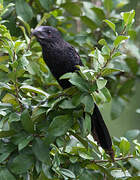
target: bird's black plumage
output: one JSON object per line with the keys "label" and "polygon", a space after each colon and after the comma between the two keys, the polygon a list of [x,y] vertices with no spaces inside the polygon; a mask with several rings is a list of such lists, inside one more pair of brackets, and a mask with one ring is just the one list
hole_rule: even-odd
{"label": "bird's black plumage", "polygon": [[[61,80],[59,79],[63,74],[76,71],[77,69],[76,65],[78,65],[82,66],[82,63],[79,55],[73,47],[62,39],[60,34],[58,30],[57,29],[50,26],[41,26],[37,28],[31,33],[36,37],[42,48],[43,59],[44,59],[50,70],[63,89],[68,88],[72,85],[70,83],[67,79]],[[105,124],[101,114],[96,104],[94,110],[94,111],[91,117],[91,131],[93,136],[100,146],[113,158],[112,142],[107,128]]]}

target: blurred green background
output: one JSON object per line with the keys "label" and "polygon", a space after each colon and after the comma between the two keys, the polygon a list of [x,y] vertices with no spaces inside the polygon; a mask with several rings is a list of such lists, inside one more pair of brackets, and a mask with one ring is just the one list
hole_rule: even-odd
{"label": "blurred green background", "polygon": [[121,115],[118,119],[112,120],[111,121],[110,115],[111,103],[109,104],[105,104],[101,109],[105,120],[112,136],[118,136],[116,137],[124,136],[127,131],[131,129],[139,129],[140,127],[140,114],[136,113],[136,108],[137,110],[140,106],[140,85],[139,81],[137,81],[136,86],[136,91],[134,95],[130,98],[130,102],[126,105],[124,110],[121,114]]}

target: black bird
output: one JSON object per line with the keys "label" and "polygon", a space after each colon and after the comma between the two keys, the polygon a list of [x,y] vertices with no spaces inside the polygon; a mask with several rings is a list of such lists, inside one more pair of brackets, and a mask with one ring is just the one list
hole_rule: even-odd
{"label": "black bird", "polygon": [[[77,69],[76,65],[84,66],[83,65],[79,55],[73,47],[67,42],[63,40],[60,33],[56,28],[49,26],[41,26],[33,30],[32,34],[36,37],[42,48],[42,52],[44,61],[45,61],[53,75],[59,83],[63,89],[68,88],[72,85],[71,84],[67,79],[60,80],[59,78],[64,74],[69,72],[73,72]],[[91,117],[91,132],[94,138],[103,149],[109,154],[112,159],[114,159],[114,154],[112,148],[112,143],[110,135],[102,117],[102,116],[96,104],[95,103],[94,111]]]}

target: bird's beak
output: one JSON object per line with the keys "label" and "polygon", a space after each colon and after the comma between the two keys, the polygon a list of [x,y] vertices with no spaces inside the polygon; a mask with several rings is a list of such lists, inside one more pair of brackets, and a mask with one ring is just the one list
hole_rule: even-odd
{"label": "bird's beak", "polygon": [[35,38],[40,38],[40,39],[44,38],[43,34],[43,30],[42,26],[40,26],[36,28],[32,31],[31,35],[37,37]]}
{"label": "bird's beak", "polygon": [[34,29],[31,34],[33,36],[37,36],[37,32],[39,32],[35,29]]}

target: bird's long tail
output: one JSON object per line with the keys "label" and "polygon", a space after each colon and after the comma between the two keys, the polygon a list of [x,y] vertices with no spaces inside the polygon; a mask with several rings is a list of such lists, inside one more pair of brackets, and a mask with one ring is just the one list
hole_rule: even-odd
{"label": "bird's long tail", "polygon": [[91,131],[94,138],[100,146],[104,149],[106,153],[110,155],[111,159],[114,160],[114,153],[112,147],[112,141],[108,130],[106,125],[98,108],[96,104],[95,103],[94,111],[91,117]]}

